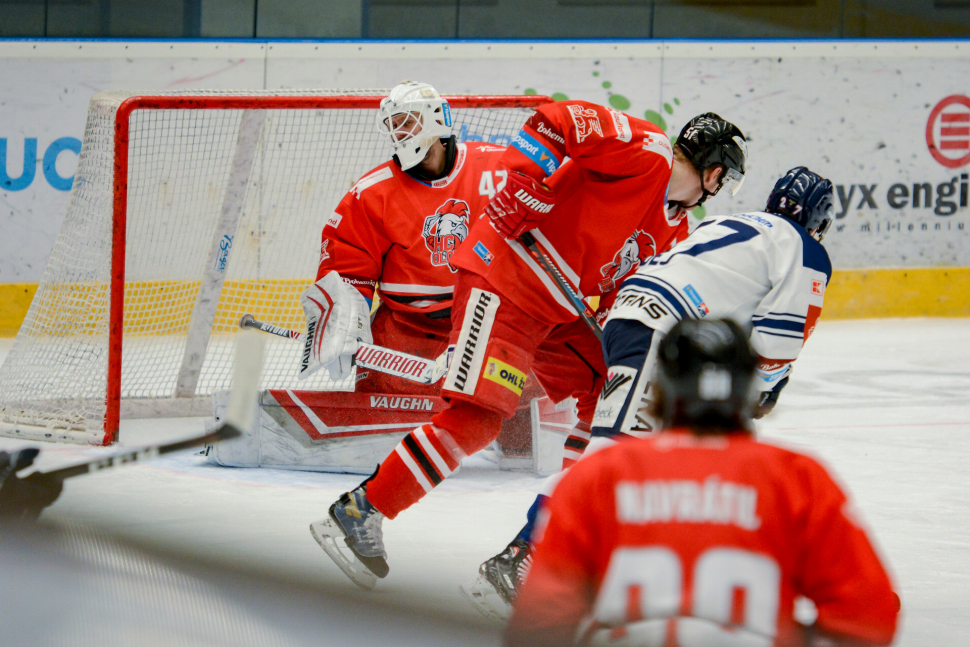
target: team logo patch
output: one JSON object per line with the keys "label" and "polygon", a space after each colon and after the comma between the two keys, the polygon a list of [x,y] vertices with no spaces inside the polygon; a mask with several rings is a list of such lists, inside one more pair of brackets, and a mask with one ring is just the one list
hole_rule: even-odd
{"label": "team logo patch", "polygon": [[710,312],[706,304],[702,298],[692,285],[688,284],[684,289],[685,293],[697,309],[701,317],[705,317]]}
{"label": "team logo patch", "polygon": [[624,366],[610,366],[600,396],[597,402],[592,427],[614,428],[637,375],[637,369]]}
{"label": "team logo patch", "polygon": [[320,262],[332,258],[327,249],[331,240],[328,239],[324,239],[321,246],[320,253]]}
{"label": "team logo patch", "polygon": [[574,104],[567,107],[571,115],[576,128],[576,135],[577,143],[581,143],[593,133],[602,138],[603,134],[602,126],[597,113],[595,109],[588,109]]}
{"label": "team logo patch", "polygon": [[493,357],[489,356],[487,359],[483,377],[499,384],[512,391],[517,395],[521,395],[526,382],[526,374],[512,366]]}
{"label": "team logo patch", "polygon": [[481,241],[479,241],[474,246],[473,250],[481,259],[486,265],[490,265],[494,257],[493,255]]}
{"label": "team logo patch", "polygon": [[617,283],[630,273],[634,271],[646,260],[656,254],[657,250],[655,239],[649,234],[636,229],[615,255],[613,261],[601,267],[601,273],[604,278],[599,284],[600,293],[605,293],[615,288]]}
{"label": "team logo patch", "polygon": [[[425,220],[422,233],[426,246],[431,253],[430,261],[433,266],[448,266],[450,260],[460,243],[467,237],[469,228],[468,221],[469,207],[465,201],[457,199],[449,199],[436,210],[435,214],[428,216]],[[457,270],[450,268],[453,273]]]}

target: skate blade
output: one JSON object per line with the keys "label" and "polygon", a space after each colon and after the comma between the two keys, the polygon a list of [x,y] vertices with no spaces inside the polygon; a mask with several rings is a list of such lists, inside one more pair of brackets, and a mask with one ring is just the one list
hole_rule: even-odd
{"label": "skate blade", "polygon": [[321,547],[348,578],[361,588],[369,591],[374,589],[378,578],[347,548],[345,543],[341,546],[345,539],[343,531],[335,524],[331,518],[327,517],[310,525],[310,531],[313,537]]}
{"label": "skate blade", "polygon": [[511,608],[502,598],[491,584],[483,576],[478,576],[476,579],[460,586],[460,591],[467,600],[473,606],[485,617],[495,622],[504,624],[508,621]]}

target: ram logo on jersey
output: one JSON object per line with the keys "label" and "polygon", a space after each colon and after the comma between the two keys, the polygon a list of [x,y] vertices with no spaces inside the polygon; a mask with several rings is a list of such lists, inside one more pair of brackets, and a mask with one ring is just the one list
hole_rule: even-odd
{"label": "ram logo on jersey", "polygon": [[585,108],[579,105],[569,105],[567,107],[571,115],[576,128],[576,137],[577,143],[581,143],[589,136],[594,133],[602,138],[603,134],[602,127],[596,110]]}
{"label": "ram logo on jersey", "polygon": [[697,309],[701,317],[705,317],[710,312],[704,301],[692,285],[688,284],[684,289],[684,292],[695,306]]}
{"label": "ram logo on jersey", "polygon": [[601,273],[604,278],[598,286],[602,294],[611,291],[622,278],[634,271],[647,259],[655,255],[657,251],[655,239],[651,235],[640,230],[636,230],[624,243],[620,250],[616,253],[612,262],[602,266]]}
{"label": "ram logo on jersey", "polygon": [[[435,214],[428,216],[425,220],[422,233],[425,243],[431,254],[430,261],[433,266],[448,266],[450,259],[459,245],[468,235],[468,221],[469,207],[465,201],[457,199],[449,199],[436,210]],[[451,267],[452,272],[457,271]]]}

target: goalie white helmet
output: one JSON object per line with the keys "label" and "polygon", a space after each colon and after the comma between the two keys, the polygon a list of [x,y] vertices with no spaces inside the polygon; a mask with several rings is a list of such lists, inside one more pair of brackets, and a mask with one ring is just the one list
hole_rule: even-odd
{"label": "goalie white helmet", "polygon": [[382,100],[378,114],[378,128],[389,140],[394,149],[403,170],[411,169],[422,161],[433,144],[439,139],[451,135],[451,117],[449,105],[430,84],[408,81],[403,81],[393,88],[388,96]]}

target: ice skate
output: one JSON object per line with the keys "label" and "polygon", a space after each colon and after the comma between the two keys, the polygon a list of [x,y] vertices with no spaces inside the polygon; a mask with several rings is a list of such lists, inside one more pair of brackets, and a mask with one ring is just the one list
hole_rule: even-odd
{"label": "ice skate", "polygon": [[479,576],[474,580],[460,587],[461,592],[485,617],[502,622],[507,620],[518,589],[532,563],[532,547],[524,540],[516,538],[503,551],[482,564],[479,569]]}
{"label": "ice skate", "polygon": [[327,517],[310,525],[310,531],[314,538],[337,565],[352,581],[365,590],[371,590],[375,587],[377,579],[386,577],[389,571],[384,550],[381,523],[385,517],[367,500],[364,488],[358,488],[343,495],[331,506]]}

